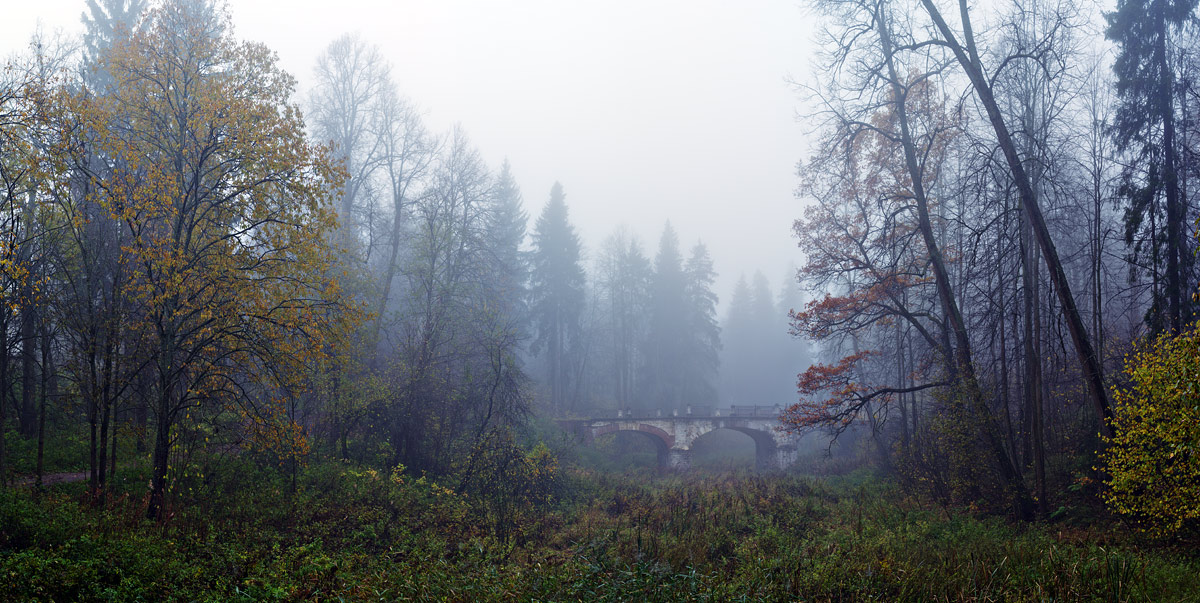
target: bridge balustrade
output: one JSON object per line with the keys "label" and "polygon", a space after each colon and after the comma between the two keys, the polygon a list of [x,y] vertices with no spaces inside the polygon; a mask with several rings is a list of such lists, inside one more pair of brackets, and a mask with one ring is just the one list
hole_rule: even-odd
{"label": "bridge balustrade", "polygon": [[780,406],[776,405],[772,406],[750,405],[731,405],[729,416],[746,417],[759,417],[763,418],[776,417],[780,414],[782,410]]}
{"label": "bridge balustrade", "polygon": [[645,410],[635,410],[631,408],[617,409],[615,416],[619,418],[658,418],[687,417],[705,418],[712,417],[769,418],[777,418],[782,411],[782,407],[778,405],[733,405],[728,408],[717,408],[710,406],[689,405],[685,407],[668,410],[657,409]]}

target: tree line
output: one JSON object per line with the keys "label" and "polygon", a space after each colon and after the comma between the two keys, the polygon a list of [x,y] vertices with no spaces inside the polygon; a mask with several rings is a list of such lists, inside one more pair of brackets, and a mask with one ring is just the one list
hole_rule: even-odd
{"label": "tree line", "polygon": [[[1120,0],[1110,14],[1068,1],[1024,0],[986,11],[962,1],[822,0],[810,4],[829,22],[824,84],[809,90],[817,104],[820,139],[812,159],[800,165],[800,196],[815,199],[794,229],[807,259],[798,276],[811,289],[828,292],[792,315],[792,330],[821,341],[827,358],[799,376],[800,401],[785,414],[792,427],[860,431],[874,444],[879,459],[920,491],[946,503],[989,497],[1019,516],[1049,515],[1067,488],[1121,477],[1094,473],[1095,450],[1125,448],[1130,430],[1158,429],[1113,420],[1136,407],[1125,393],[1140,382],[1135,369],[1124,372],[1126,356],[1159,335],[1173,337],[1193,329],[1196,306],[1196,196],[1200,58],[1194,0]],[[1196,461],[1153,459],[1168,474]]]}

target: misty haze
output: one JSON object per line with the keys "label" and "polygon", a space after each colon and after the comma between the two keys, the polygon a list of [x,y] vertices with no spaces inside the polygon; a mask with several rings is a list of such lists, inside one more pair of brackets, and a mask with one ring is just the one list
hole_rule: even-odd
{"label": "misty haze", "polygon": [[1200,601],[1200,14],[1197,0],[1007,0],[552,1],[418,0],[272,3],[261,0],[45,0],[0,8],[0,601]]}

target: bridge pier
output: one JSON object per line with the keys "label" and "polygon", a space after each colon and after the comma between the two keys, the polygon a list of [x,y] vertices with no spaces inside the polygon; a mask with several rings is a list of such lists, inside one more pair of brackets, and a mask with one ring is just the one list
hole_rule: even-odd
{"label": "bridge pier", "polygon": [[661,465],[662,468],[677,471],[686,471],[690,469],[692,464],[692,454],[691,450],[685,449],[673,448],[668,450],[665,461],[665,465]]}
{"label": "bridge pier", "polygon": [[759,470],[769,471],[785,469],[795,463],[798,457],[797,445],[785,445],[766,447],[759,444],[756,448],[756,465]]}

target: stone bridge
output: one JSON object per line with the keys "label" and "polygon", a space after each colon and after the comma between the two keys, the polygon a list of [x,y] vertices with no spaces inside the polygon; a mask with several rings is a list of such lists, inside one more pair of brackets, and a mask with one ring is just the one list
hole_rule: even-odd
{"label": "stone bridge", "polygon": [[621,431],[641,433],[656,446],[659,468],[685,470],[691,467],[691,447],[699,437],[719,429],[728,429],[744,433],[754,440],[756,451],[756,466],[761,470],[783,469],[796,461],[798,436],[782,432],[779,418],[782,408],[778,406],[733,406],[727,409],[697,408],[688,407],[685,411],[664,412],[658,411],[635,413],[628,410],[618,410],[616,417],[584,419],[566,419],[557,421],[560,426],[575,434],[588,444],[600,436]]}

